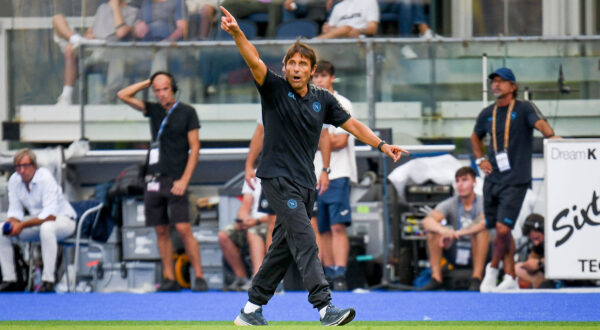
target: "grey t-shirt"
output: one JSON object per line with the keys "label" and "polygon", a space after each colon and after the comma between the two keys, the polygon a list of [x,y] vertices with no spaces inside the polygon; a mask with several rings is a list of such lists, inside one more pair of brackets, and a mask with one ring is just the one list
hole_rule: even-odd
{"label": "grey t-shirt", "polygon": [[[108,3],[104,3],[98,7],[91,27],[93,34],[97,39],[103,39],[112,42],[119,41],[115,33],[115,26],[112,8]],[[132,27],[138,15],[138,9],[127,5],[120,10],[123,17],[125,24]]]}
{"label": "grey t-shirt", "polygon": [[458,195],[449,198],[436,205],[435,209],[443,214],[447,220],[447,224],[451,226],[456,230],[468,227],[474,224],[474,220],[483,212],[483,196],[475,194],[476,195],[473,207],[470,211],[466,211],[462,205]]}
{"label": "grey t-shirt", "polygon": [[145,0],[141,5],[139,19],[145,22],[148,26],[149,30],[142,40],[147,41],[160,41],[169,37],[177,28],[176,23],[178,20],[187,20],[187,12],[182,0],[171,0],[159,1]]}

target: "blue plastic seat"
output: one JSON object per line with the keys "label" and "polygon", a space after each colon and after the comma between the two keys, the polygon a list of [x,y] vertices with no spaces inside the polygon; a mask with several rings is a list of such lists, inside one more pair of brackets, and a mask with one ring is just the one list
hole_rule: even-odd
{"label": "blue plastic seat", "polygon": [[314,21],[308,20],[292,20],[279,25],[276,31],[275,38],[278,39],[295,39],[299,37],[310,38],[316,37],[318,34],[318,25]]}
{"label": "blue plastic seat", "polygon": [[[255,23],[251,21],[247,20],[238,20],[238,24],[240,28],[245,35],[247,39],[251,40],[256,38],[257,32],[257,28]],[[215,36],[215,40],[223,40],[221,41],[230,40],[234,39],[227,32],[223,30],[219,27],[217,31]]]}

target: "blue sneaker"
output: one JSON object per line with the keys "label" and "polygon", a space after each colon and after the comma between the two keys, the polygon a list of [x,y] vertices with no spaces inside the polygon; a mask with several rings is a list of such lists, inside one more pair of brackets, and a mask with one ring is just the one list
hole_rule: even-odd
{"label": "blue sneaker", "polygon": [[341,309],[337,308],[330,303],[327,307],[325,315],[321,320],[321,325],[326,326],[341,326],[346,324],[350,322],[354,319],[355,315],[355,311],[353,308]]}
{"label": "blue sneaker", "polygon": [[238,326],[264,326],[268,325],[266,320],[262,314],[262,308],[258,308],[255,312],[251,313],[244,313],[243,308],[234,321],[234,324]]}

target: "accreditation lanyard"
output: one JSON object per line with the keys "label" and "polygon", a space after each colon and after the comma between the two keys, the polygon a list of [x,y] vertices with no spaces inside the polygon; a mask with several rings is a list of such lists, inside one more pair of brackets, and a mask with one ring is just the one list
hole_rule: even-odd
{"label": "accreditation lanyard", "polygon": [[[456,250],[455,263],[458,265],[468,265],[470,256],[471,248],[470,241],[465,239],[465,237],[461,237],[456,243],[457,248]],[[469,219],[463,217],[465,210],[461,200],[459,200],[458,216],[459,218],[457,225],[458,229],[465,228],[469,228],[472,224],[475,218],[476,206],[477,198],[475,195],[470,213],[471,218]]]}
{"label": "accreditation lanyard", "polygon": [[509,107],[506,117],[505,126],[503,151],[498,153],[497,138],[496,134],[497,130],[497,119],[496,121],[497,113],[497,102],[494,106],[493,110],[492,131],[492,137],[494,150],[496,159],[496,163],[500,172],[510,170],[510,163],[508,157],[507,150],[508,152],[509,138],[510,130],[511,116],[515,104],[515,100],[512,100]]}
{"label": "accreditation lanyard", "polygon": [[179,103],[179,101],[173,104],[173,105],[168,111],[166,115],[163,119],[159,128],[156,139],[156,141],[158,144],[160,140],[160,136],[161,136],[166,125],[168,121],[169,116],[178,105]]}
{"label": "accreditation lanyard", "polygon": [[170,115],[178,105],[180,101],[177,101],[167,112],[166,116],[163,119],[160,126],[157,134],[156,139],[151,145],[151,147],[148,160],[148,164],[151,165],[158,163],[159,159],[160,138],[168,121]]}

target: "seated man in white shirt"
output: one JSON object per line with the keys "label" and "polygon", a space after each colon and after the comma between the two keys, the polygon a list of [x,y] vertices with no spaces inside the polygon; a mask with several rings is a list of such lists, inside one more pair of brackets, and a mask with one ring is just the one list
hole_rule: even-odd
{"label": "seated man in white shirt", "polygon": [[335,6],[332,11],[327,22],[323,24],[322,30],[322,34],[317,37],[321,39],[342,38],[356,38],[362,35],[373,36],[377,33],[380,16],[378,4],[376,0],[344,0]]}
{"label": "seated man in white shirt", "polygon": [[[60,187],[50,172],[44,168],[38,168],[35,155],[30,149],[21,149],[14,157],[15,172],[10,176],[8,184],[9,206],[6,222],[0,222],[0,226],[3,230],[0,239],[0,265],[4,282],[0,283],[0,291],[14,291],[17,282],[13,253],[12,242],[17,241],[41,241],[42,257],[43,261],[42,286],[38,292],[54,292],[55,272],[58,246],[57,242],[72,235],[76,227],[76,213],[64,196]],[[27,209],[28,215],[24,214]]]}

